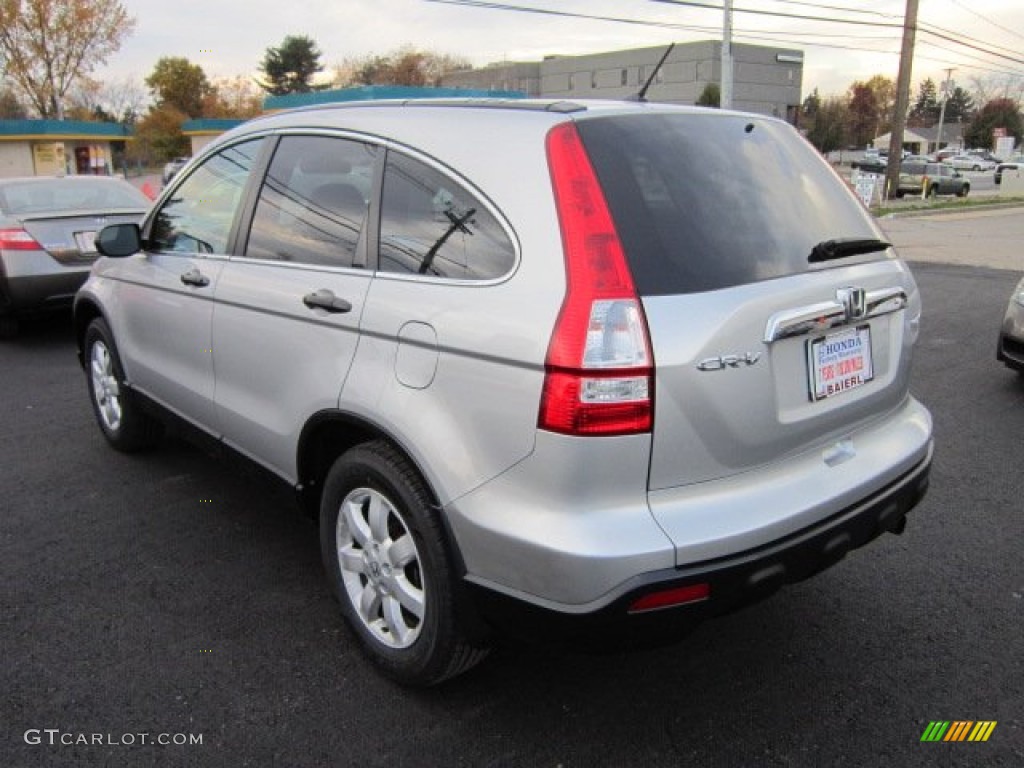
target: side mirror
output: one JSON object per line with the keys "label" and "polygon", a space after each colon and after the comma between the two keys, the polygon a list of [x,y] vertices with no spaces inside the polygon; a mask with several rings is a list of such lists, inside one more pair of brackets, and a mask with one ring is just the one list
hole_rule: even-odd
{"label": "side mirror", "polygon": [[141,232],[139,226],[133,223],[106,225],[97,235],[95,241],[96,250],[102,255],[110,257],[124,257],[132,255],[141,250]]}

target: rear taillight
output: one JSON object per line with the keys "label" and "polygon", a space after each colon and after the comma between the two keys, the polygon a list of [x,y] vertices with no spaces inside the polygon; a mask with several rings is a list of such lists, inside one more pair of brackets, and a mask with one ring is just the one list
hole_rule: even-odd
{"label": "rear taillight", "polygon": [[538,422],[541,429],[573,435],[618,435],[648,432],[652,429],[653,366],[645,317],[605,198],[574,123],[563,123],[548,132],[547,153],[562,237],[568,288],[548,348],[545,379]]}
{"label": "rear taillight", "polygon": [[0,249],[7,250],[43,250],[42,246],[24,229],[0,229]]}

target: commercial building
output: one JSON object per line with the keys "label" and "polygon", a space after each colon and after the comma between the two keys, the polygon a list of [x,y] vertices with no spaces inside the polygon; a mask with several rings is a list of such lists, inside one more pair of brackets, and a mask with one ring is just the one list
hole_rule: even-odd
{"label": "commercial building", "polygon": [[[530,97],[592,99],[621,99],[634,95],[652,74],[667,46],[660,46],[575,56],[552,56],[538,62],[506,62],[450,73],[442,79],[442,85],[457,88],[494,88],[520,90]],[[733,108],[777,116],[795,123],[801,101],[803,55],[802,51],[733,43]],[[718,40],[676,44],[646,94],[651,101],[694,105],[709,84],[721,85],[721,44]]]}
{"label": "commercial building", "polygon": [[107,175],[114,168],[114,156],[131,137],[127,129],[119,124],[78,121],[26,120],[0,120],[0,177],[68,175]]}

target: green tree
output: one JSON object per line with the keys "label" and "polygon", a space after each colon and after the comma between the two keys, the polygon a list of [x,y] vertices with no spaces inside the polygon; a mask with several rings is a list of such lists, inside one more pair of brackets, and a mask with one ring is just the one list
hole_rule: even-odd
{"label": "green tree", "polygon": [[0,0],[0,62],[9,78],[42,118],[64,119],[64,98],[76,82],[104,63],[110,55],[118,50],[136,24],[118,0]]}
{"label": "green tree", "polygon": [[707,83],[695,102],[698,106],[720,107],[721,101],[721,97],[720,86],[716,83]]}
{"label": "green tree", "polygon": [[1009,98],[999,98],[988,102],[978,112],[964,132],[964,139],[968,147],[989,148],[993,146],[993,130],[999,128],[1005,130],[1007,136],[1014,136],[1019,144],[1024,136],[1024,120],[1017,102]]}
{"label": "green tree", "polygon": [[975,105],[972,97],[967,91],[957,85],[947,99],[944,119],[948,123],[968,122],[973,117],[975,110]]}
{"label": "green tree", "polygon": [[937,88],[935,83],[930,77],[920,83],[917,97],[908,117],[908,125],[919,127],[930,126],[938,122],[941,107],[937,95]]}
{"label": "green tree", "polygon": [[843,148],[846,144],[847,125],[849,120],[848,108],[845,100],[839,97],[829,97],[823,101],[819,101],[813,120],[807,131],[807,138],[822,154]]}
{"label": "green tree", "polygon": [[323,90],[327,85],[313,85],[312,78],[324,69],[320,61],[321,53],[314,41],[309,36],[285,36],[280,46],[267,48],[264,58],[260,65],[260,71],[265,75],[265,81],[258,83],[263,90],[272,95],[283,95],[293,93],[304,93]]}
{"label": "green tree", "polygon": [[190,118],[202,117],[204,101],[212,95],[213,89],[202,68],[182,57],[163,57],[157,61],[152,73],[144,81],[151,91],[157,108],[170,108],[179,112]]}

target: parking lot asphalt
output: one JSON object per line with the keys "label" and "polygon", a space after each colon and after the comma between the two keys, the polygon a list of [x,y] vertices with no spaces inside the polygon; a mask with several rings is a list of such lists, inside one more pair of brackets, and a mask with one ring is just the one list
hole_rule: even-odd
{"label": "parking lot asphalt", "polygon": [[[0,766],[506,766],[997,766],[1017,768],[1024,763],[1024,477],[1020,470],[1024,412],[1024,379],[994,361],[995,333],[1020,270],[949,262],[965,248],[997,253],[990,222],[949,223],[976,228],[965,244],[930,221],[888,233],[913,251],[918,238],[937,244],[912,265],[926,303],[912,386],[935,417],[936,453],[931,490],[900,537],[888,535],[823,573],[747,610],[704,625],[685,641],[662,650],[589,656],[543,647],[506,647],[469,675],[431,692],[405,691],[380,678],[362,661],[341,622],[322,575],[315,528],[299,515],[289,492],[256,473],[176,439],[150,454],[128,457],[110,450],[93,423],[65,316],[30,325],[19,339],[0,343],[0,490],[0,532],[2,676]],[[996,721],[986,743],[922,743],[922,733],[932,720]],[[179,734],[202,744],[173,744]]]}

